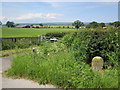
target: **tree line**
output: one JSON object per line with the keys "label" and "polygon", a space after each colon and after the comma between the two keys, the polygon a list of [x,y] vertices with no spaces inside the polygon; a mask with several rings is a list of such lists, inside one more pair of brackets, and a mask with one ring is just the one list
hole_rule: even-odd
{"label": "tree line", "polygon": [[[73,24],[72,22],[72,26],[75,26],[76,30],[77,29],[83,26],[85,26],[87,28],[99,28],[97,27],[101,28],[106,27],[106,25],[106,24],[102,22],[103,23],[99,23],[95,21],[91,22],[90,23],[86,25],[82,22],[78,20],[76,20],[76,22],[75,20]],[[116,27],[120,27],[120,21],[116,21],[114,22],[107,23],[109,24],[107,26]],[[14,22],[8,21],[6,23],[7,28],[8,27],[14,27],[18,25],[20,24],[16,24],[15,26]],[[38,25],[43,26],[43,24],[41,23]],[[0,25],[2,25],[2,22],[0,20]],[[33,24],[29,25],[32,26],[33,26]],[[69,28],[69,27],[68,26],[68,28]]]}
{"label": "tree line", "polygon": [[[86,25],[82,22],[78,20],[76,20],[76,22],[75,20],[73,24],[72,22],[73,27],[74,25],[76,29],[80,28],[82,26],[86,26],[86,28],[99,28],[97,27],[101,28],[106,27],[105,23],[101,22],[103,23],[99,23],[94,21]],[[120,21],[114,21],[116,22],[112,22],[108,23],[108,26],[116,27],[120,27]]]}

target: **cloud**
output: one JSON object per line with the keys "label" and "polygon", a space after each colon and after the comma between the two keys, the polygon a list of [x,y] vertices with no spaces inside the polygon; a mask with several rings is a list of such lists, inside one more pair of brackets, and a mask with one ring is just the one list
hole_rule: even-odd
{"label": "cloud", "polygon": [[46,13],[32,13],[24,15],[17,17],[7,17],[3,16],[2,18],[2,22],[8,21],[8,20],[12,21],[19,20],[24,20],[37,19],[56,19],[58,17],[63,16],[63,14],[50,13],[44,14]]}
{"label": "cloud", "polygon": [[52,7],[56,8],[60,6],[60,3],[56,2],[48,2],[48,5],[49,3]]}
{"label": "cloud", "polygon": [[28,14],[18,17],[12,19],[18,20],[29,19],[37,18],[46,19],[54,19],[59,16],[63,16],[63,14],[59,14],[51,13],[46,14],[42,13],[34,13],[36,14],[30,13],[32,14]]}

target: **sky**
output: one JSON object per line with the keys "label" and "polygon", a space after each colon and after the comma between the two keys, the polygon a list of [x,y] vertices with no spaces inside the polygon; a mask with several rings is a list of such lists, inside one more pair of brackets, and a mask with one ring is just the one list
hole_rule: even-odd
{"label": "sky", "polygon": [[101,22],[106,22],[104,23],[118,21],[118,3],[116,2],[2,2],[2,23],[6,23],[7,20],[12,21],[16,23],[39,23],[56,22],[74,22],[75,20],[79,20],[83,22],[90,22],[94,21]]}

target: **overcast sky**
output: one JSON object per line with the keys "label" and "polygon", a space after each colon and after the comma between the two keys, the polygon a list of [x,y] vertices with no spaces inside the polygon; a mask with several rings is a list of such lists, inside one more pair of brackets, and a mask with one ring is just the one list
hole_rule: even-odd
{"label": "overcast sky", "polygon": [[72,22],[76,20],[79,20],[85,22],[97,21],[98,22],[113,22],[118,20],[118,3],[116,2],[2,2],[2,23],[6,23],[7,20],[12,21],[16,23],[36,23],[53,22]]}

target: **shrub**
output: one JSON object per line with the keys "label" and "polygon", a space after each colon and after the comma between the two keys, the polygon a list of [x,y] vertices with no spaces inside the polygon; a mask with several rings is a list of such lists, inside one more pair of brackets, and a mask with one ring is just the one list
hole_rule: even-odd
{"label": "shrub", "polygon": [[36,54],[34,54],[31,52],[27,54],[22,54],[14,58],[13,59],[12,68],[8,70],[7,74],[10,76],[14,76],[25,77],[27,76],[30,79],[35,80],[39,82],[39,84],[43,84],[50,83],[58,86],[64,88],[117,88],[118,86],[118,74],[116,69],[105,70],[103,74],[103,72],[97,73],[99,72],[93,72],[88,64],[86,64],[83,62],[76,61],[74,57],[73,58],[73,54],[72,50],[67,50],[66,46],[62,44],[58,43],[55,44],[57,45],[47,44],[43,46],[40,46],[39,50],[38,48]]}
{"label": "shrub", "polygon": [[47,33],[45,36],[52,38],[53,37],[60,37],[60,38],[66,35],[67,34],[71,33],[69,32],[49,32],[51,33]]}
{"label": "shrub", "polygon": [[28,48],[30,46],[35,45],[39,45],[38,40],[38,38],[34,38],[30,40],[29,38],[25,38],[21,39],[16,39],[16,43],[14,39],[13,40],[11,39],[3,39],[2,42],[2,50],[5,50],[19,48]]}
{"label": "shrub", "polygon": [[93,57],[96,56],[101,56],[104,60],[106,65],[104,66],[113,65],[111,66],[115,65],[119,65],[117,64],[118,60],[118,52],[119,48],[118,39],[118,30],[105,30],[107,31],[99,30],[80,30],[82,31],[75,32],[70,35],[67,35],[63,38],[62,43],[63,43],[68,47],[69,47],[73,50],[74,54],[74,58],[75,56],[76,60],[85,61],[86,63],[90,63]]}

